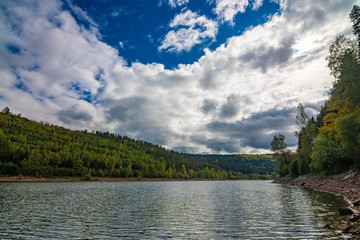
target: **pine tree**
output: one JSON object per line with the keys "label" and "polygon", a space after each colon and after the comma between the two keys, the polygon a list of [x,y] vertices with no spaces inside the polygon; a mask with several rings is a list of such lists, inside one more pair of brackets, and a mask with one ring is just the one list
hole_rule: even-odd
{"label": "pine tree", "polygon": [[353,32],[356,37],[358,41],[359,49],[359,60],[360,58],[360,7],[356,5],[355,4],[349,16],[353,24]]}

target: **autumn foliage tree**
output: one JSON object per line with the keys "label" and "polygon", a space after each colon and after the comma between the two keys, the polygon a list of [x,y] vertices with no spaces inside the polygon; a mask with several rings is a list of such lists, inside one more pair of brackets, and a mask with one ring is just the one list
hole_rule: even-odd
{"label": "autumn foliage tree", "polygon": [[314,146],[311,157],[312,158],[311,169],[314,174],[329,174],[336,173],[350,169],[360,169],[360,69],[359,54],[360,32],[360,9],[356,4],[351,12],[350,18],[353,23],[353,31],[356,37],[355,40],[343,36],[339,36],[330,47],[329,51],[328,62],[328,66],[335,79],[332,89],[323,109],[323,115],[320,119],[322,122],[318,130],[318,134],[315,139]]}
{"label": "autumn foliage tree", "polygon": [[[317,175],[324,175],[337,173],[351,169],[360,169],[360,7],[355,5],[352,10],[349,17],[353,25],[353,32],[355,35],[355,40],[341,35],[337,37],[330,47],[327,59],[330,72],[335,79],[328,99],[322,107],[316,119],[308,117],[302,104],[298,104],[296,122],[299,128],[295,135],[298,137],[298,145],[296,156],[289,165],[289,162],[279,157],[280,174],[293,176],[311,173]],[[283,137],[279,135],[279,137],[274,137],[272,144],[283,141]]]}

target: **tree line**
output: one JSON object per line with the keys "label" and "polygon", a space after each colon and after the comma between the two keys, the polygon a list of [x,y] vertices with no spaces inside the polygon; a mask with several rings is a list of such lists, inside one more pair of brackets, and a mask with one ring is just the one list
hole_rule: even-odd
{"label": "tree line", "polygon": [[95,177],[148,178],[171,178],[194,179],[258,179],[275,178],[276,159],[267,157],[263,158],[263,165],[251,157],[239,156],[232,156],[233,162],[232,167],[223,166],[220,161],[213,161],[211,155],[202,155],[198,156],[176,152],[141,140],[134,140],[128,137],[105,132],[72,131],[65,128],[46,123],[32,121],[23,117],[19,114],[12,114],[7,106],[0,114],[0,175],[20,175],[51,177],[79,176],[90,179]]}
{"label": "tree line", "polygon": [[314,175],[325,175],[334,174],[354,169],[360,169],[360,7],[355,4],[349,16],[353,26],[354,39],[339,35],[329,48],[329,54],[327,58],[328,64],[331,74],[334,78],[333,86],[326,101],[315,118],[310,118],[306,113],[304,106],[300,103],[297,109],[297,113],[296,122],[299,130],[295,134],[298,140],[298,144],[296,153],[289,151],[286,144],[284,135],[280,135],[274,136],[271,146],[277,157],[279,165],[279,172],[280,176],[289,176],[293,177],[310,173]]}

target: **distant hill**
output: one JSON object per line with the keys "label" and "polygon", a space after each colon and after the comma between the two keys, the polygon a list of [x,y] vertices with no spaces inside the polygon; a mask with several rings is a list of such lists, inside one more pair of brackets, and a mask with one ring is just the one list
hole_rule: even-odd
{"label": "distant hill", "polygon": [[201,161],[205,161],[211,164],[213,164],[223,169],[228,171],[241,172],[244,174],[254,174],[265,175],[274,170],[278,167],[277,159],[273,155],[269,154],[235,154],[233,155],[191,155],[195,158]]}
{"label": "distant hill", "polygon": [[256,178],[267,179],[276,177],[277,164],[272,155],[193,155],[176,152],[147,142],[131,139],[127,137],[104,132],[73,131],[65,128],[41,122],[36,122],[11,113],[6,107],[0,114],[0,175],[23,175],[49,177],[82,176],[89,178],[96,177],[111,177],[166,178],[207,179],[252,179]]}

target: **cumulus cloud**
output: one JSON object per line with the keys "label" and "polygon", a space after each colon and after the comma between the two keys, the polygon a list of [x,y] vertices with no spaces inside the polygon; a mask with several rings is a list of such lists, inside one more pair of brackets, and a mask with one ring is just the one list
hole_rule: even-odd
{"label": "cumulus cloud", "polygon": [[[296,140],[294,133],[295,128],[288,126],[291,126],[295,120],[296,108],[292,108],[290,109],[284,109],[280,110],[274,109],[255,114],[248,118],[231,123],[215,121],[206,125],[207,130],[214,133],[214,135],[220,133],[227,136],[231,139],[238,139],[237,152],[240,147],[244,149],[251,147],[259,149],[268,149],[273,136],[280,133],[285,134],[287,143],[291,146],[296,145]],[[219,146],[214,146],[210,148],[215,148]],[[230,141],[230,147],[232,144]]]}
{"label": "cumulus cloud", "polygon": [[[97,35],[98,31],[92,28],[88,30],[77,23],[73,17],[67,12],[62,10],[62,4],[57,1],[47,1],[45,5],[36,1],[23,1],[21,5],[15,2],[2,2],[0,22],[0,29],[8,34],[2,36],[0,41],[1,47],[1,55],[0,64],[2,71],[6,72],[12,84],[5,88],[2,81],[1,94],[10,106],[14,105],[19,112],[25,113],[34,110],[32,117],[37,120],[47,120],[61,123],[64,119],[58,119],[58,112],[74,105],[85,106],[92,108],[92,114],[98,112],[89,102],[95,101],[105,85],[105,78],[115,59],[121,60],[114,49],[98,40]],[[10,44],[18,49],[17,54],[7,49]],[[84,126],[73,121],[73,128]],[[89,126],[100,126],[99,122],[94,121]],[[40,112],[47,112],[48,116],[44,117]],[[101,122],[101,117],[97,116],[96,120]],[[15,99],[12,95],[21,96]]]}
{"label": "cumulus cloud", "polygon": [[[215,153],[244,152],[252,153],[269,151],[269,144],[273,135],[281,133],[285,134],[288,145],[294,147],[296,140],[293,134],[296,129],[295,121],[296,107],[301,101],[313,113],[322,104],[333,81],[326,66],[325,58],[330,44],[340,34],[352,33],[348,15],[355,1],[326,0],[281,1],[283,12],[272,16],[267,23],[249,29],[241,35],[232,37],[214,51],[206,50],[203,56],[193,64],[181,64],[173,70],[165,69],[161,63],[146,64],[138,63],[127,64],[115,49],[99,40],[97,28],[85,28],[56,0],[42,2],[29,0],[21,2],[5,1],[0,2],[0,73],[2,77],[0,84],[0,99],[1,105],[10,107],[11,111],[36,120],[41,120],[75,129],[110,131],[163,145],[169,148],[196,153],[208,152]],[[188,10],[184,10],[170,22],[173,38],[166,36],[158,49],[177,52],[191,49],[197,42],[214,39],[218,28],[217,23]],[[222,9],[220,13],[230,21],[234,16]]]}
{"label": "cumulus cloud", "polygon": [[226,102],[221,108],[221,117],[227,118],[236,116],[239,112],[240,108],[240,100],[239,96],[233,95],[232,95],[228,97]]}
{"label": "cumulus cloud", "polygon": [[115,101],[110,101],[106,103],[110,107],[106,113],[109,121],[114,121],[118,123],[118,127],[117,131],[122,132],[126,132],[128,136],[138,139],[146,139],[149,141],[162,145],[167,144],[167,139],[174,134],[168,125],[163,124],[168,121],[167,115],[161,116],[162,113],[161,106],[155,107],[156,104],[151,101],[153,100],[142,97],[135,97],[131,98],[128,98]]}
{"label": "cumulus cloud", "polygon": [[278,46],[265,45],[261,45],[257,46],[253,49],[247,51],[240,57],[242,61],[246,62],[251,64],[252,68],[260,68],[265,73],[269,67],[280,66],[287,63],[293,54],[293,47],[295,42],[294,40],[294,36],[285,36],[282,40],[281,38]]}
{"label": "cumulus cloud", "polygon": [[[219,20],[223,22],[227,22],[233,25],[234,23],[233,21],[235,17],[238,13],[242,13],[246,12],[246,10],[251,4],[251,9],[255,11],[259,9],[263,4],[263,0],[216,0],[215,9],[214,7],[213,12],[217,15]],[[282,5],[282,2],[278,2],[279,5]],[[208,0],[209,3],[214,2],[209,0]]]}
{"label": "cumulus cloud", "polygon": [[167,33],[158,49],[158,51],[165,50],[172,52],[190,51],[193,46],[197,44],[201,43],[207,39],[215,39],[218,29],[218,24],[214,21],[209,19],[205,16],[200,16],[190,10],[187,10],[177,15],[176,15],[169,25],[170,27],[175,29]]}
{"label": "cumulus cloud", "polygon": [[[216,0],[216,6],[213,10],[214,13],[217,14],[218,18],[222,20],[223,21],[228,22],[233,25],[233,20],[236,14],[240,12],[240,13],[244,13],[245,12],[248,5],[249,5],[249,1],[247,0]],[[259,5],[258,1],[256,6]]]}
{"label": "cumulus cloud", "polygon": [[75,106],[72,107],[68,109],[64,109],[57,112],[56,115],[58,116],[59,120],[66,124],[71,124],[76,121],[83,121],[88,122],[92,120],[92,116],[88,113],[85,111],[80,110]]}

